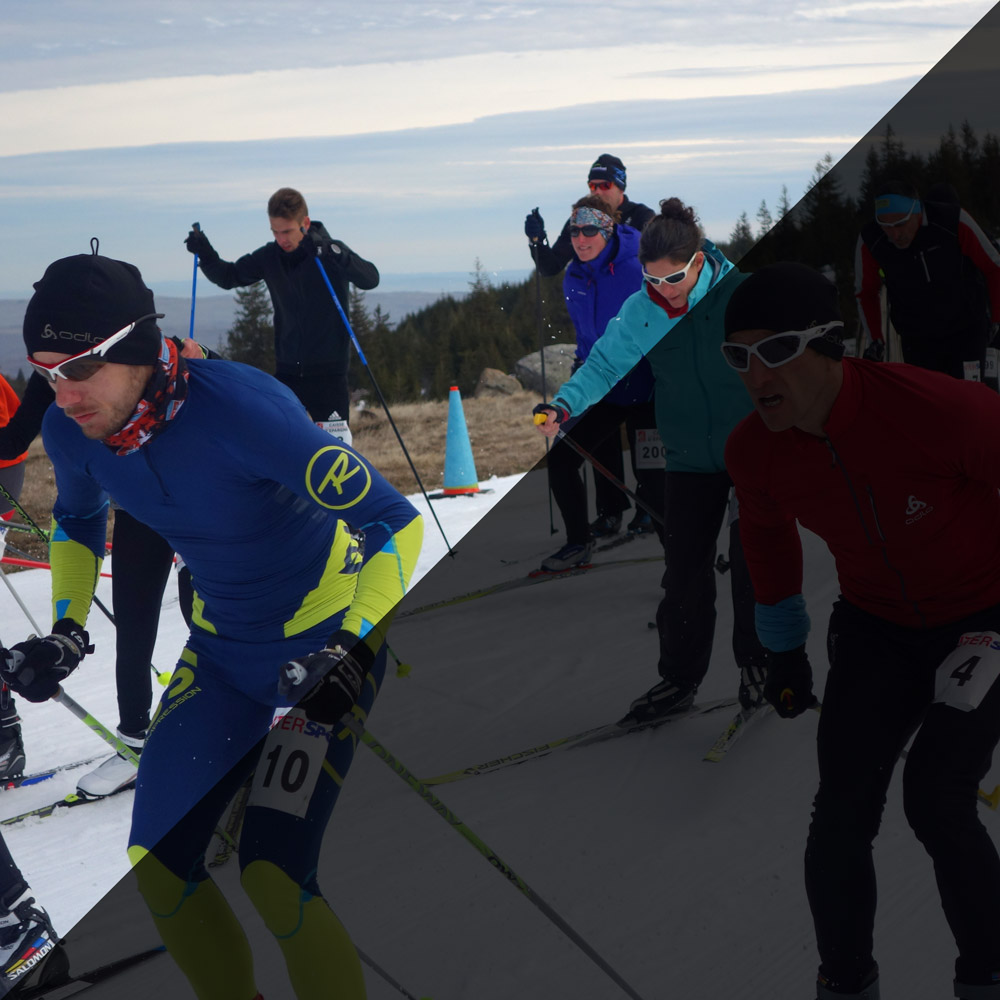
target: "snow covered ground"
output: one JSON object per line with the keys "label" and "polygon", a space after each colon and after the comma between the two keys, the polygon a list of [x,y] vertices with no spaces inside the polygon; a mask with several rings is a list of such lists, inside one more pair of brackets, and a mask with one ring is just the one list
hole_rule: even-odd
{"label": "snow covered ground", "polygon": [[[725,713],[689,719],[650,732],[545,756],[499,772],[435,787],[435,794],[645,998],[810,1000],[817,961],[802,882],[801,859],[815,783],[815,713],[790,722],[767,717],[718,765],[701,760],[728,718]],[[371,718],[370,730],[411,770],[422,777],[465,767],[617,719],[632,699],[656,680],[656,634],[650,627],[659,593],[660,553],[656,539],[642,539],[597,555],[604,568],[399,618],[390,635],[393,652],[412,668],[407,677],[390,672]],[[361,949],[415,996],[444,1000],[612,1000],[626,995],[523,895],[372,753],[360,747],[324,844],[320,883]],[[493,493],[433,502],[456,555],[450,559],[433,519],[427,518],[419,582],[403,604],[406,610],[524,575],[562,540],[550,532],[544,473],[486,483]],[[904,823],[897,774],[876,852],[881,891],[876,943],[886,999],[930,1000],[951,997],[953,946],[939,909],[930,864]],[[116,798],[3,829],[15,857],[62,933],[78,922],[128,870],[125,852],[131,792]],[[101,751],[99,740],[58,704],[22,706],[29,771]],[[111,624],[95,609],[89,622],[98,651],[68,680],[67,691],[110,727],[117,723]],[[806,536],[806,592],[815,630],[809,648],[822,685],[826,615],[836,595],[831,559],[818,538]],[[720,577],[718,640],[700,701],[735,695],[737,682],[728,640],[731,618],[727,577]],[[260,961],[260,986],[267,1000],[290,997],[271,942],[242,899],[232,864],[221,878],[247,920]],[[169,958],[94,996],[192,997]],[[0,819],[72,792],[79,772],[69,772],[40,785],[0,793]],[[184,642],[185,631],[172,584],[166,594],[154,661],[159,670],[170,668]],[[48,574],[40,569],[8,578],[38,621],[48,624]],[[0,640],[10,644],[33,630],[10,594],[0,594]],[[123,923],[122,910],[105,903],[80,926],[113,942]],[[402,995],[374,972],[367,977],[372,1000]],[[129,904],[130,924],[142,924],[142,907]],[[473,525],[502,498],[504,502],[473,530]],[[984,819],[993,828],[1000,818],[987,810]],[[98,593],[110,605],[109,580]]]}

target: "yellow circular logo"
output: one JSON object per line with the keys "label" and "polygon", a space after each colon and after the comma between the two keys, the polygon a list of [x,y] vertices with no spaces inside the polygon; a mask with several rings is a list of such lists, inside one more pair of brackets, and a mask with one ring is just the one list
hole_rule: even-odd
{"label": "yellow circular logo", "polygon": [[371,487],[371,476],[369,470],[354,453],[338,445],[330,445],[319,450],[311,459],[306,470],[306,487],[311,497],[320,505],[330,510],[343,510],[355,505],[363,499]]}

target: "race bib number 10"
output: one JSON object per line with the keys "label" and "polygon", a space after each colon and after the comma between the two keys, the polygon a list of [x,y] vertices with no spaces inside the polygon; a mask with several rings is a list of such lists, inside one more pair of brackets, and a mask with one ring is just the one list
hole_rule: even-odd
{"label": "race bib number 10", "polygon": [[1000,674],[1000,635],[991,631],[963,633],[955,650],[947,656],[937,670],[934,701],[965,711],[972,711],[978,707]]}
{"label": "race bib number 10", "polygon": [[251,801],[251,805],[274,809],[300,818],[305,816],[322,768],[328,746],[328,732],[326,727],[307,719],[300,709],[293,709],[278,721],[268,736],[254,775]]}

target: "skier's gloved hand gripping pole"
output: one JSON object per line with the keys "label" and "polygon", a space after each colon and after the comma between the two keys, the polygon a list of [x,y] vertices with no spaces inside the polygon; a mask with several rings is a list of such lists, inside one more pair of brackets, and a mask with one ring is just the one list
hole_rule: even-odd
{"label": "skier's gloved hand gripping pole", "polygon": [[455,553],[450,545],[413,462],[393,418],[379,386],[372,372],[347,316],[338,298],[321,259],[324,248],[324,244],[317,234],[300,226],[304,239],[309,240],[316,252],[315,261],[320,273],[348,333],[360,360],[368,375],[374,390],[402,449],[416,481],[446,545],[449,555],[454,557]]}
{"label": "skier's gloved hand gripping pole", "polygon": [[[642,508],[658,525],[663,526],[663,516],[640,498],[601,463],[562,430],[558,428],[553,435],[568,445],[597,471],[631,499],[637,506]],[[535,425],[539,427],[546,424],[550,413],[554,415],[556,425],[567,419],[569,415],[563,408],[556,405],[543,403],[535,406],[532,412]]]}
{"label": "skier's gloved hand gripping pole", "polygon": [[[0,493],[26,522],[25,528],[35,534],[48,545],[51,541],[51,535],[43,530],[30,516],[13,496],[0,483]],[[38,634],[43,630],[38,626],[17,594],[9,580],[4,577],[4,581],[13,594]],[[114,616],[95,593],[93,597],[93,602],[111,623],[117,628],[117,624]],[[165,671],[160,673],[151,662],[150,669],[161,685],[166,686],[169,682],[172,673]]]}
{"label": "skier's gloved hand gripping pole", "polygon": [[8,649],[0,648],[0,677],[12,690],[35,703],[51,699],[63,705],[124,758],[138,767],[139,759],[132,748],[117,738],[111,731],[67,694],[60,684],[79,664],[87,653],[94,652],[87,631],[70,619],[61,619],[53,625],[52,633],[44,637],[34,636]]}

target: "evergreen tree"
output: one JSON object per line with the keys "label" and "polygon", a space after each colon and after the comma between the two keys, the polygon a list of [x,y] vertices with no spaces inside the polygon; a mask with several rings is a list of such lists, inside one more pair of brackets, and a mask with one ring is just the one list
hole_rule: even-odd
{"label": "evergreen tree", "polygon": [[731,233],[725,249],[726,256],[735,263],[739,261],[753,246],[755,242],[749,218],[745,210],[738,219]]}
{"label": "evergreen tree", "polygon": [[238,307],[233,325],[227,332],[225,345],[220,353],[226,358],[251,365],[271,374],[275,371],[273,312],[265,284],[261,281],[236,291],[235,298]]}
{"label": "evergreen tree", "polygon": [[758,229],[757,238],[759,239],[765,235],[774,226],[774,220],[768,208],[766,200],[762,200],[756,214]]}

